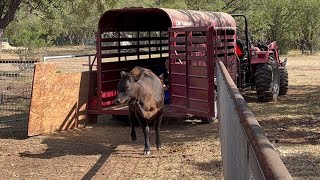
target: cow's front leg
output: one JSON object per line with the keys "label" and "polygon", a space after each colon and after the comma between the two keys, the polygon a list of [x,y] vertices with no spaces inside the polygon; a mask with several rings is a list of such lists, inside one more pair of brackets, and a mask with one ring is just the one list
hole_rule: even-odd
{"label": "cow's front leg", "polygon": [[160,132],[160,128],[162,120],[163,114],[163,110],[161,110],[158,113],[156,121],[155,119],[155,124],[156,140],[156,145],[158,150],[162,148],[163,147],[161,143]]}
{"label": "cow's front leg", "polygon": [[133,110],[129,109],[129,119],[131,127],[131,139],[132,141],[136,141],[137,139],[134,125],[134,121],[136,117],[135,112]]}
{"label": "cow's front leg", "polygon": [[150,155],[150,148],[149,133],[149,127],[147,121],[144,119],[140,119],[139,118],[140,122],[144,136],[144,155]]}

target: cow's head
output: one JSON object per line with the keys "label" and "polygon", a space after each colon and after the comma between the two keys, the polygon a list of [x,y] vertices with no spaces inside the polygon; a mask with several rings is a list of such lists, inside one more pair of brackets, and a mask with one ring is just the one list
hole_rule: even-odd
{"label": "cow's head", "polygon": [[131,73],[127,73],[123,71],[121,71],[121,78],[118,84],[118,88],[119,92],[118,96],[115,98],[115,102],[121,104],[129,102],[131,100],[136,99],[136,98],[138,95],[138,91],[139,89],[136,82],[139,80],[140,76],[138,76],[142,73],[135,74],[135,73],[133,70],[129,72]]}

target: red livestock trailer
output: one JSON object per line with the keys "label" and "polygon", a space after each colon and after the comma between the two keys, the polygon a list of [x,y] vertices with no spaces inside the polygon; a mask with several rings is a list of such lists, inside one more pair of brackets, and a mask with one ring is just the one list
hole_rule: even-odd
{"label": "red livestock trailer", "polygon": [[158,8],[125,8],[121,9],[109,10],[102,15],[99,21],[96,43],[97,52],[96,57],[97,70],[91,71],[90,93],[89,98],[88,114],[93,117],[100,114],[121,115],[128,115],[128,107],[116,105],[113,101],[117,94],[117,84],[120,79],[120,72],[128,70],[135,66],[140,66],[148,68],[158,75],[158,70],[165,68],[165,61],[169,58],[170,103],[165,105],[164,110],[164,116],[170,116],[193,115],[203,118],[207,123],[211,118],[216,116],[216,110],[215,103],[216,99],[214,73],[215,75],[215,60],[222,60],[229,71],[234,81],[236,81],[236,76],[237,66],[235,53],[236,37],[236,24],[234,19],[231,15],[224,13],[195,11],[189,10],[178,10]]}

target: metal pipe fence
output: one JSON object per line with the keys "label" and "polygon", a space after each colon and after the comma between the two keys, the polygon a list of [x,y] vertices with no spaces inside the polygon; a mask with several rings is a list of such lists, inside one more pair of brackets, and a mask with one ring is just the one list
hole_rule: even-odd
{"label": "metal pipe fence", "polygon": [[81,72],[85,71],[89,71],[96,70],[96,67],[95,54],[87,54],[85,55],[71,55],[51,56],[43,56],[42,60],[43,60],[44,63],[53,63],[55,64],[58,71],[64,73]]}
{"label": "metal pipe fence", "polygon": [[270,142],[264,134],[262,129],[253,114],[249,109],[247,105],[230,76],[223,63],[219,61],[216,66],[217,68],[218,108],[219,130],[223,168],[224,179],[229,180],[238,180],[255,179],[259,180],[270,179],[293,179]]}
{"label": "metal pipe fence", "polygon": [[24,120],[28,118],[29,109],[31,96],[33,76],[34,72],[34,61],[22,60],[0,60],[0,85],[1,83],[0,90],[0,122],[6,122],[11,121]]}

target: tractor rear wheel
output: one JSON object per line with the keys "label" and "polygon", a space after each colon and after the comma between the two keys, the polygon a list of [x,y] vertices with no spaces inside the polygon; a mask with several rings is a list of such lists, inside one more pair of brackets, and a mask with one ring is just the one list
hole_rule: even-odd
{"label": "tractor rear wheel", "polygon": [[286,95],[288,91],[288,72],[286,68],[284,67],[285,68],[281,68],[280,71],[280,86],[279,95]]}
{"label": "tractor rear wheel", "polygon": [[273,56],[269,56],[269,61],[266,63],[257,65],[255,75],[254,73],[255,78],[255,82],[257,95],[260,102],[266,102],[276,100],[279,94],[279,67],[277,62]]}

